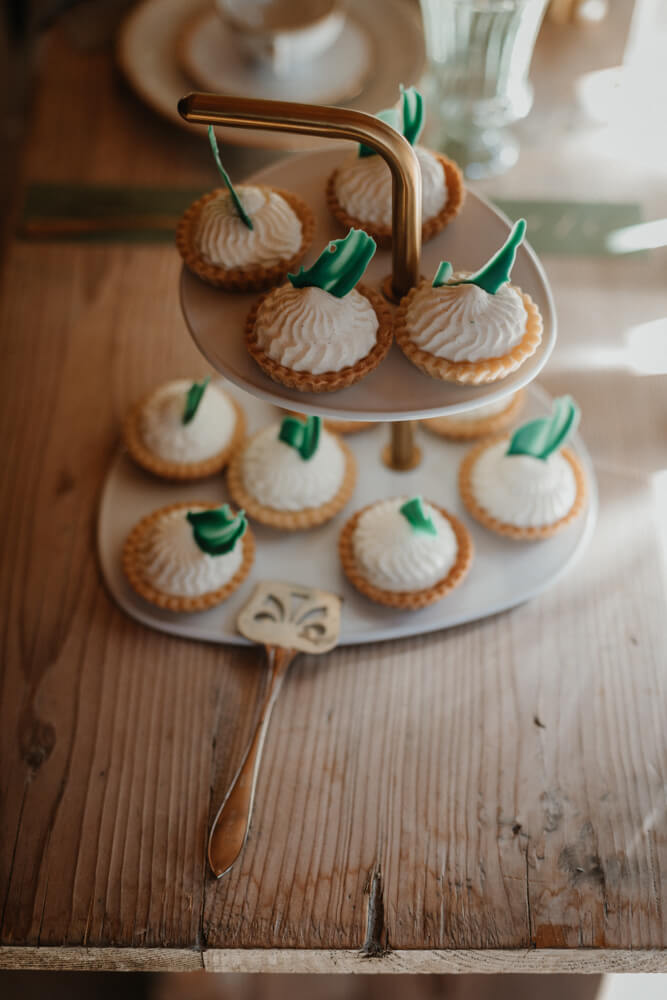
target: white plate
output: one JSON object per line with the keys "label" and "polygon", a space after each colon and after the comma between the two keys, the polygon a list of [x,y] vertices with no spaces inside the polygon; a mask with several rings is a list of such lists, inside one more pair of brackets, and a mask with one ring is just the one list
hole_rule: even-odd
{"label": "white plate", "polygon": [[[178,615],[155,608],[134,593],[121,572],[121,551],[124,540],[137,521],[159,507],[183,500],[208,500],[223,503],[229,496],[221,476],[193,485],[167,484],[139,470],[124,452],[114,459],[104,486],[98,519],[98,546],[102,572],[113,598],[128,615],[155,629],[189,638],[222,643],[248,644],[235,630],[236,615],[249,597],[255,583],[263,579],[284,579],[304,585],[314,585],[344,595],[341,644],[363,643],[430,632],[482,618],[524,602],[557,580],[581,551],[591,535],[597,511],[596,489],[590,458],[577,434],[571,442],[585,469],[589,487],[589,501],[585,514],[554,537],[537,543],[517,543],[489,532],[467,516],[456,486],[459,461],[470,445],[450,443],[422,429],[419,442],[424,458],[419,468],[407,474],[391,471],[380,462],[380,451],[389,431],[376,427],[345,438],[357,457],[358,480],[354,495],[344,511],[327,524],[304,533],[284,533],[252,523],[257,542],[256,562],[247,581],[221,606],[200,614]],[[337,539],[344,522],[354,511],[382,497],[422,494],[464,519],[474,538],[474,561],[465,582],[440,602],[418,612],[401,612],[372,603],[348,584],[339,566]],[[250,432],[280,418],[276,408],[232,389],[246,410]],[[551,400],[539,387],[530,386],[521,420],[548,412]]]}
{"label": "white plate", "polygon": [[[244,323],[257,294],[230,294],[210,287],[184,268],[181,281],[181,302],[186,322],[199,349],[219,372],[242,389],[268,401],[312,413],[357,420],[402,420],[470,410],[484,402],[500,399],[533,380],[549,358],[556,339],[556,319],[548,280],[533,250],[526,244],[519,247],[511,279],[537,302],[544,321],[544,335],[539,349],[516,372],[499,382],[480,387],[456,385],[428,377],[409,362],[396,345],[373,373],[349,388],[331,393],[303,393],[283,387],[269,379],[247,353],[244,342]],[[422,273],[431,277],[442,259],[450,260],[456,268],[475,270],[505,241],[510,227],[507,218],[469,189],[461,215],[440,234],[422,247]],[[309,203],[316,217],[315,238],[306,262],[313,262],[330,239],[344,236],[343,228],[332,218],[325,201],[326,178],[346,154],[338,147],[333,151],[313,153],[283,160],[248,179],[294,190]],[[391,270],[391,252],[377,250],[362,280],[375,288]]]}
{"label": "white plate", "polygon": [[311,59],[295,64],[289,74],[277,75],[271,68],[250,62],[239,49],[237,41],[216,10],[204,9],[185,29],[179,49],[181,66],[195,83],[208,92],[229,94],[251,98],[267,98],[288,101],[303,101],[306,96],[309,103],[331,104],[358,96],[371,68],[373,57],[371,42],[366,30],[351,16],[347,16],[340,35],[329,48]]}
{"label": "white plate", "polygon": [[[179,99],[194,89],[193,81],[179,65],[178,51],[184,29],[193,17],[211,7],[211,0],[143,0],[132,9],[123,22],[117,39],[117,59],[126,77],[141,99],[160,114],[179,126],[191,130],[197,127],[188,124],[178,115],[177,106]],[[348,102],[348,106],[373,113],[396,102],[399,82],[408,85],[418,82],[424,67],[423,33],[417,6],[402,0],[354,0],[354,19],[370,41],[372,66],[358,96]],[[330,142],[313,137],[236,129],[224,129],[224,142],[270,149],[329,149]],[[255,96],[273,97],[272,92]]]}

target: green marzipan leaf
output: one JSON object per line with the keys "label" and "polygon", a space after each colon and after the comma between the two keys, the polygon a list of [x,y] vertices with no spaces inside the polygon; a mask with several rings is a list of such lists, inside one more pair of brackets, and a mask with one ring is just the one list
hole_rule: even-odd
{"label": "green marzipan leaf", "polygon": [[233,550],[237,542],[245,533],[247,526],[247,520],[242,509],[235,516],[227,503],[219,508],[195,512],[189,511],[186,516],[192,526],[194,539],[199,548],[208,555],[217,556],[229,553]]}
{"label": "green marzipan leaf", "polygon": [[432,283],[432,287],[439,287],[447,283],[453,272],[453,268],[450,262],[446,261],[442,261],[439,265]]}
{"label": "green marzipan leaf", "polygon": [[422,498],[418,496],[405,502],[399,509],[400,513],[403,515],[415,532],[420,532],[432,535],[437,535],[437,530],[432,519],[425,511]]}
{"label": "green marzipan leaf", "polygon": [[446,283],[451,285],[474,284],[491,294],[495,294],[501,286],[509,281],[511,272],[516,258],[516,252],[525,235],[526,223],[524,219],[520,219],[514,225],[506,242],[496,254],[477,272],[468,278],[455,281],[439,280],[440,273],[447,262],[442,262],[437,271],[433,282],[433,287],[438,287]]}
{"label": "green marzipan leaf", "polygon": [[234,188],[231,180],[221,161],[218,147],[213,126],[209,125],[208,130],[209,139],[215,162],[218,170],[222,178],[230,193],[234,205],[238,214],[242,221],[249,229],[253,229],[253,223],[250,217],[246,212],[240,198]]}
{"label": "green marzipan leaf", "polygon": [[402,134],[412,146],[417,142],[424,126],[424,104],[422,94],[413,86],[406,89],[401,84],[402,106]]}
{"label": "green marzipan leaf", "polygon": [[211,377],[207,375],[201,382],[193,382],[187,393],[186,398],[182,421],[184,425],[188,424],[195,416]]}
{"label": "green marzipan leaf", "polygon": [[311,268],[307,270],[302,266],[297,274],[288,274],[288,279],[296,289],[311,286],[318,287],[341,299],[354,288],[366,269],[376,250],[375,241],[362,230],[351,229],[344,239],[332,241],[320,255]]}
{"label": "green marzipan leaf", "polygon": [[[388,124],[396,130],[400,132],[400,112],[396,107],[382,110],[377,113],[376,117]],[[376,150],[364,144],[359,144],[358,157],[364,157],[377,155]]]}
{"label": "green marzipan leaf", "polygon": [[307,417],[305,421],[297,417],[286,416],[282,421],[279,433],[279,439],[299,452],[302,459],[306,461],[313,457],[318,448],[321,434],[322,420],[319,416]]}
{"label": "green marzipan leaf", "polygon": [[560,448],[578,423],[580,411],[570,396],[564,396],[554,400],[552,416],[533,420],[518,428],[512,435],[506,455],[528,455],[538,459],[545,460],[553,453]]}
{"label": "green marzipan leaf", "polygon": [[[390,125],[404,136],[412,146],[417,141],[422,131],[424,122],[424,113],[423,98],[420,92],[413,86],[406,89],[401,83],[400,87],[401,97],[401,110],[395,107],[385,109],[377,113],[376,117]],[[358,157],[376,155],[376,151],[365,144],[359,144]]]}

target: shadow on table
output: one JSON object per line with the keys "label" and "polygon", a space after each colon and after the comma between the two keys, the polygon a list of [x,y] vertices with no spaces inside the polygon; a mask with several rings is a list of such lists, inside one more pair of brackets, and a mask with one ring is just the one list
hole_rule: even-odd
{"label": "shadow on table", "polygon": [[570,1000],[596,1000],[602,977],[591,975],[413,975],[378,974],[374,975],[261,975],[186,973],[159,976],[150,993],[150,1000],[262,1000],[371,1000],[515,1000],[561,1000],[565,996]]}
{"label": "shadow on table", "polygon": [[339,1000],[435,1000],[440,997],[450,1000],[543,1000],[596,1000],[602,977],[594,975],[450,975],[275,975],[180,973],[27,972],[18,972],[0,972],[0,996],[5,1000],[68,1000],[110,1000],[122,994],[123,1000]]}

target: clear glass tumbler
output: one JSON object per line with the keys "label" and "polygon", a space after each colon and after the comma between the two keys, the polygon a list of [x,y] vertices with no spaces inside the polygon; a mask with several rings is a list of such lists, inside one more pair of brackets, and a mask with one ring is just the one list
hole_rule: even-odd
{"label": "clear glass tumbler", "polygon": [[518,141],[505,127],[528,114],[534,98],[528,74],[537,35],[548,0],[420,0],[421,4],[428,62],[428,70],[425,88],[431,120],[430,143],[446,150],[461,164],[469,178],[480,178],[499,173],[515,163],[518,156]]}

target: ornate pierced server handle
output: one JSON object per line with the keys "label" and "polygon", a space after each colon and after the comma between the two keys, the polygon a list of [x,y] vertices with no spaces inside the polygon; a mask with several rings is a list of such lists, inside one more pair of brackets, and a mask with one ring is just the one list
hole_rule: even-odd
{"label": "ornate pierced server handle", "polygon": [[296,650],[275,646],[266,646],[269,668],[269,677],[264,702],[262,706],[254,735],[242,764],[214,820],[209,838],[208,849],[209,864],[216,877],[220,878],[229,870],[243,849],[248,835],[258,774],[264,743],[272,712],[289,665],[296,654]]}

